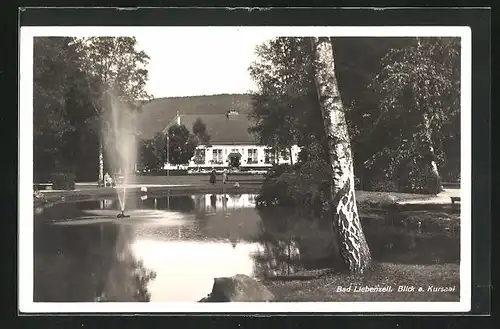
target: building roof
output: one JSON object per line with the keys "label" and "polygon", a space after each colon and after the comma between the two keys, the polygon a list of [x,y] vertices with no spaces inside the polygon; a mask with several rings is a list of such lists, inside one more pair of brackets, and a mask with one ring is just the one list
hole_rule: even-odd
{"label": "building roof", "polygon": [[[226,114],[196,114],[186,115],[180,114],[180,122],[191,132],[195,121],[200,118],[206,126],[208,134],[210,135],[210,144],[255,144],[256,140],[248,131],[250,124],[246,114],[232,115],[229,119]],[[176,123],[176,117],[163,129],[163,133],[167,132],[167,128]]]}
{"label": "building roof", "polygon": [[[153,138],[155,134],[163,131],[174,119],[178,113],[185,118],[181,119],[188,129],[192,131],[192,124],[197,117],[201,117],[207,126],[207,130],[213,129],[212,141],[214,144],[218,137],[223,140],[243,139],[237,142],[243,142],[249,140],[247,128],[251,124],[248,122],[247,115],[251,109],[251,96],[244,94],[224,94],[222,95],[179,97],[163,98],[155,99],[143,105],[138,116],[137,127],[141,139],[148,139]],[[239,112],[239,118],[236,123],[232,121],[232,128],[225,127],[227,122],[226,113],[230,110],[235,110]],[[211,117],[211,115],[218,115],[218,117]],[[194,120],[188,116],[195,116]],[[222,137],[227,133],[228,137]],[[246,126],[243,121],[247,121]],[[243,131],[236,132],[238,129]]]}

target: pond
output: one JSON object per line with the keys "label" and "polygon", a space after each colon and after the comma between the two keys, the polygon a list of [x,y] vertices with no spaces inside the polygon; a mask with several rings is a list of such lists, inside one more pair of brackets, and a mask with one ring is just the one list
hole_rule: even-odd
{"label": "pond", "polygon": [[[127,198],[127,218],[116,218],[119,207],[119,200],[108,199],[89,202],[62,203],[36,211],[34,241],[35,265],[34,300],[48,302],[118,301],[123,302],[154,301],[198,301],[211,291],[214,278],[244,274],[255,277],[276,277],[329,266],[332,237],[328,222],[302,217],[289,209],[258,212],[255,208],[255,195],[199,194],[181,196],[137,197]],[[408,208],[386,209],[373,207],[360,209],[360,215],[367,240],[375,261],[403,264],[418,264],[459,263],[460,248],[459,239],[459,215],[456,210],[442,208],[430,210]]]}

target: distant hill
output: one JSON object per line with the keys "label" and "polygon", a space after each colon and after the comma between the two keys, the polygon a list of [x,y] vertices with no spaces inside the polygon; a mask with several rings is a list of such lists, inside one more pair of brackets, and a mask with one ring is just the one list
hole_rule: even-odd
{"label": "distant hill", "polygon": [[251,96],[247,94],[220,94],[222,95],[198,96],[180,97],[158,98],[146,103],[142,106],[138,120],[137,127],[142,139],[152,138],[156,133],[160,132],[174,119],[178,112],[182,115],[190,115],[225,114],[230,110],[235,110],[239,112],[241,117],[245,117],[251,111]]}

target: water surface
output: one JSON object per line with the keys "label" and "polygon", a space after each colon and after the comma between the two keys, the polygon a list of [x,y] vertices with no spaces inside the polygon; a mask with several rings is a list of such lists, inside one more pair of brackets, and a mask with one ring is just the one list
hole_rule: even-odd
{"label": "water surface", "polygon": [[[303,217],[288,209],[282,209],[260,213],[255,208],[255,195],[204,194],[153,198],[128,198],[126,204],[130,218],[115,218],[119,211],[119,200],[104,200],[89,202],[64,203],[39,211],[35,218],[35,301],[197,301],[211,292],[214,278],[239,274],[260,277],[287,275],[306,270],[329,267],[331,242],[330,223]],[[419,264],[459,263],[458,215],[448,208],[429,211],[419,209],[401,209],[394,211],[373,208],[360,210],[364,230],[375,260],[394,263]],[[422,218],[438,219],[422,222]]]}

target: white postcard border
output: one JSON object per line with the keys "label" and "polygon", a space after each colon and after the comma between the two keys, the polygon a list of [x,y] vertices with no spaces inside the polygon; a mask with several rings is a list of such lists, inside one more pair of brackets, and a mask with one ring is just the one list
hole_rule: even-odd
{"label": "white postcard border", "polygon": [[[472,57],[470,28],[465,26],[393,26],[313,27],[270,27],[266,26],[224,27],[97,27],[55,26],[45,27],[31,26],[21,28],[20,39],[19,140],[19,180],[18,235],[19,311],[23,313],[200,313],[204,312],[239,313],[253,312],[264,313],[291,313],[298,312],[327,313],[348,312],[356,313],[373,312],[396,313],[403,312],[466,312],[471,310],[471,160],[472,153],[471,136],[471,75]],[[190,303],[179,302],[121,303],[45,303],[33,301],[34,274],[33,235],[33,83],[33,38],[40,36],[129,36],[155,33],[162,32],[191,34],[201,37],[205,34],[222,33],[244,37],[246,33],[253,34],[258,33],[263,37],[292,36],[399,37],[435,37],[440,36],[461,37],[461,167],[460,298],[460,302],[325,302],[303,303]]]}

